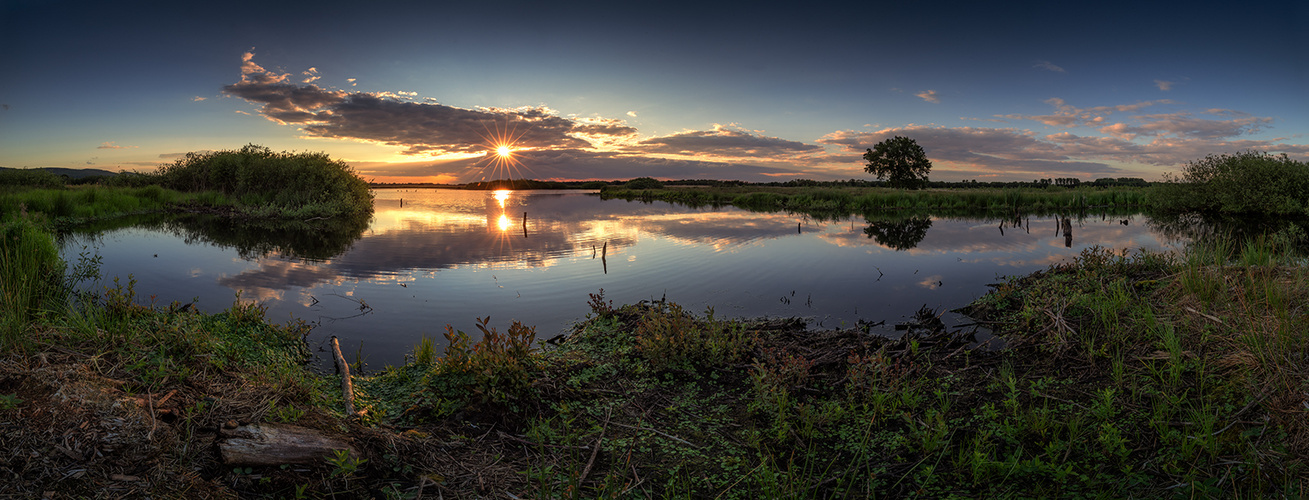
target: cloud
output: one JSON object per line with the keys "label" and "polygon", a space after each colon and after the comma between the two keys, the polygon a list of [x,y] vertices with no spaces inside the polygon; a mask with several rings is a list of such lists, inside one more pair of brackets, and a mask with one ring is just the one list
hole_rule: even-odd
{"label": "cloud", "polygon": [[[1153,122],[1155,127],[1169,130],[1145,141],[1135,140],[1144,137],[1086,136],[1066,132],[1044,135],[1017,128],[942,127],[912,125],[875,131],[839,131],[828,134],[817,142],[841,147],[852,156],[879,142],[898,135],[912,138],[923,147],[937,167],[933,171],[948,170],[974,177],[1020,179],[1038,177],[1077,176],[1081,178],[1151,175],[1123,170],[1133,165],[1155,167],[1138,169],[1152,172],[1158,167],[1177,167],[1216,152],[1232,152],[1252,149],[1309,158],[1309,145],[1283,144],[1281,139],[1259,140],[1231,140],[1223,136],[1228,130],[1218,127],[1213,132],[1182,117],[1174,116]],[[1200,120],[1200,125],[1212,125],[1209,121]]]}
{"label": "cloud", "polygon": [[940,103],[939,99],[935,90],[926,90],[915,95],[928,102],[935,103]]}
{"label": "cloud", "polygon": [[1151,101],[1144,101],[1133,104],[1084,108],[1078,108],[1067,104],[1062,98],[1052,98],[1044,101],[1056,108],[1054,114],[1048,115],[1020,115],[1016,114],[994,115],[994,117],[1017,120],[1029,120],[1036,121],[1049,126],[1064,127],[1070,127],[1088,125],[1100,126],[1106,123],[1106,118],[1116,112],[1130,112],[1153,106],[1164,104],[1171,104],[1175,102],[1167,99]]}
{"label": "cloud", "polygon": [[195,96],[192,100],[194,101],[192,102],[198,102],[203,101],[208,99],[209,98],[199,96]]}
{"label": "cloud", "polygon": [[1066,73],[1065,69],[1052,63],[1048,61],[1041,60],[1036,62],[1033,67],[1059,73]]}
{"label": "cloud", "polygon": [[302,71],[302,75],[306,77],[300,83],[308,84],[320,79],[321,79],[316,68],[315,67],[311,67],[303,72]]}
{"label": "cloud", "polygon": [[1160,80],[1154,80],[1155,85],[1162,91],[1167,91],[1171,90],[1173,86],[1176,82]]}
{"label": "cloud", "polygon": [[1047,174],[1057,172],[1067,175],[1094,175],[1103,176],[1119,171],[1106,163],[1073,157],[1061,149],[1058,143],[1044,140],[1031,131],[1013,128],[951,127],[909,125],[905,127],[889,128],[873,132],[839,131],[828,134],[816,142],[840,146],[852,155],[862,153],[873,145],[896,136],[911,137],[923,148],[932,161],[952,169],[971,170],[1010,175]]}
{"label": "cloud", "polygon": [[644,152],[687,155],[706,154],[734,157],[772,157],[821,152],[823,147],[774,137],[768,137],[729,126],[715,124],[712,131],[686,131],[670,135],[642,140],[632,149]]}
{"label": "cloud", "polygon": [[595,147],[606,140],[634,136],[637,131],[617,120],[563,118],[544,106],[513,108],[459,108],[432,102],[411,102],[417,92],[371,93],[324,89],[316,85],[287,83],[282,75],[270,75],[247,57],[244,61],[241,82],[222,87],[225,93],[261,105],[258,113],[277,123],[299,125],[304,134],[311,137],[353,140],[403,147],[406,155],[422,154],[479,153],[486,151],[497,136],[508,136],[518,148],[540,149],[547,148],[579,149]]}
{"label": "cloud", "polygon": [[637,113],[634,111],[627,111],[626,114],[627,116],[632,117],[637,117]]}
{"label": "cloud", "polygon": [[10,106],[7,104],[0,104],[0,108],[3,108],[3,110],[7,110],[6,111],[10,109]]}
{"label": "cloud", "polygon": [[96,149],[130,149],[137,148],[137,146],[121,146],[114,144],[114,141],[110,141],[108,142],[104,142]]}

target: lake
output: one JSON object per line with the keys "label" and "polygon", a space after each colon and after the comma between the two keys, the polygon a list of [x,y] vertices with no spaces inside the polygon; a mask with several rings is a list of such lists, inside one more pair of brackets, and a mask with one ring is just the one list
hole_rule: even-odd
{"label": "lake", "polygon": [[[331,335],[338,336],[349,358],[358,350],[372,369],[400,363],[424,334],[442,344],[445,324],[473,334],[475,318],[490,316],[491,324],[504,331],[513,319],[536,327],[540,341],[565,332],[588,314],[588,295],[603,289],[605,298],[619,304],[667,298],[701,314],[711,306],[718,317],[801,317],[817,328],[852,326],[859,320],[886,321],[885,333],[921,308],[954,309],[973,301],[1006,275],[1022,275],[1071,259],[1092,245],[1115,249],[1178,249],[1184,242],[1153,228],[1140,214],[1000,217],[885,216],[818,220],[798,214],[752,212],[730,207],[692,208],[667,203],[603,200],[591,191],[475,191],[440,189],[375,190],[375,214],[368,226],[333,231],[266,231],[242,228],[219,218],[180,222],[164,217],[122,227],[62,235],[63,257],[73,263],[82,251],[102,256],[101,285],[133,275],[142,302],[192,302],[209,313],[225,309],[237,298],[265,303],[270,321],[281,322],[293,316],[318,324],[309,340],[320,349]],[[967,319],[946,313],[947,326]]]}

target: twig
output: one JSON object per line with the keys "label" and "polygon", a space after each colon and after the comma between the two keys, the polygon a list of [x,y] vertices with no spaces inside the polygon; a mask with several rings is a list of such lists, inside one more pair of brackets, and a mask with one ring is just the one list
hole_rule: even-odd
{"label": "twig", "polygon": [[618,423],[613,423],[613,425],[639,430],[649,431],[674,440],[695,448],[702,448],[702,447],[675,436],[663,432],[656,429],[629,425]]}
{"label": "twig", "polygon": [[1193,308],[1189,307],[1185,307],[1186,310],[1193,313],[1220,324],[1225,324],[1222,320],[1216,317],[1199,311]]}
{"label": "twig", "polygon": [[580,485],[584,483],[586,478],[591,470],[602,444],[611,416],[612,411],[608,410],[606,415],[606,419],[598,438],[587,463],[584,468],[578,480],[578,484]]}
{"label": "twig", "polygon": [[156,429],[156,421],[154,415],[154,408],[152,396],[151,394],[147,394],[147,396],[149,407],[149,415],[151,419],[151,428],[147,435],[147,441],[153,441],[153,434]]}
{"label": "twig", "polygon": [[333,335],[331,342],[338,370],[342,376],[342,385],[343,397],[345,401],[345,407],[347,416],[355,415],[353,396],[352,382],[348,364],[342,354],[337,337]]}

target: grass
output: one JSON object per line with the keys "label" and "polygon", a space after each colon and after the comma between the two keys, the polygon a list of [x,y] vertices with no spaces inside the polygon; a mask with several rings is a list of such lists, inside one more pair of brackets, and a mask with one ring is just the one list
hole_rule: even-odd
{"label": "grass", "polygon": [[[473,335],[447,328],[444,341],[421,340],[410,363],[355,380],[358,415],[344,415],[337,377],[309,370],[306,323],[269,324],[259,305],[239,300],[219,314],[199,314],[186,304],[158,304],[138,294],[131,276],[77,295],[68,284],[96,273],[90,256],[65,271],[41,215],[20,212],[5,219],[0,247],[4,308],[0,313],[0,416],[9,423],[0,439],[0,458],[10,475],[0,483],[0,495],[33,496],[48,490],[78,496],[136,493],[168,498],[221,496],[298,497],[516,496],[520,498],[1229,497],[1304,496],[1309,429],[1303,418],[1309,324],[1309,273],[1291,238],[1207,239],[1179,255],[1086,250],[1074,261],[1001,283],[965,311],[1007,341],[1003,351],[973,349],[970,331],[944,329],[936,311],[921,310],[901,339],[871,336],[860,328],[814,331],[795,320],[727,320],[662,301],[615,306],[599,292],[590,298],[591,315],[555,345],[536,343],[534,328],[511,321],[503,332],[483,317]],[[228,468],[214,449],[221,427],[255,422],[289,422],[348,437],[360,455],[335,454],[313,464]]]}
{"label": "grass", "polygon": [[[476,336],[448,329],[442,347],[428,338],[415,347],[413,362],[356,379],[358,418],[346,418],[334,378],[305,368],[304,324],[270,325],[257,305],[239,301],[219,315],[196,314],[178,304],[152,304],[137,295],[131,278],[28,318],[23,349],[8,349],[0,383],[4,412],[30,412],[57,404],[56,391],[72,391],[88,403],[59,409],[75,419],[31,419],[2,438],[18,478],[6,488],[90,493],[109,474],[141,474],[156,497],[234,494],[262,496],[327,495],[354,497],[397,495],[576,497],[832,498],[837,497],[1297,496],[1303,493],[1309,429],[1300,416],[1304,385],[1309,274],[1293,254],[1256,243],[1194,248],[1182,255],[1087,250],[1074,262],[1003,283],[968,309],[1009,343],[1002,352],[971,349],[969,332],[944,330],[934,311],[920,311],[904,338],[887,340],[856,329],[812,331],[796,320],[742,321],[689,313],[673,302],[649,302],[617,306],[594,294],[589,318],[555,346],[541,350],[532,328],[513,322],[502,332],[483,317]],[[226,468],[213,457],[211,430],[227,422],[284,422],[347,433],[362,455],[330,457],[299,468]],[[142,462],[143,466],[89,467],[86,479],[53,483],[71,458],[38,446],[50,431],[70,434],[107,454],[106,464]],[[90,431],[62,429],[60,422],[95,421],[130,410],[137,448],[117,448]],[[135,458],[138,449],[154,457],[152,463]]]}
{"label": "grass", "polygon": [[696,206],[713,205],[731,205],[755,211],[793,211],[818,216],[865,214],[887,210],[900,210],[1040,212],[1044,211],[1139,207],[1147,205],[1149,190],[1140,188],[1025,188],[997,189],[993,188],[907,191],[884,188],[838,188],[749,186],[636,188],[612,186],[602,190],[602,197],[649,201],[659,200]]}

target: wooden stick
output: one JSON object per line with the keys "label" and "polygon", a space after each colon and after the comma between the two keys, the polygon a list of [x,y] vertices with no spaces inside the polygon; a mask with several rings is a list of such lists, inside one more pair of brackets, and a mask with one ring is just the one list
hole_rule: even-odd
{"label": "wooden stick", "polygon": [[355,414],[352,383],[349,366],[342,354],[337,337],[333,335],[331,342],[338,371],[342,376],[342,384],[343,398],[345,402],[345,408],[347,416],[351,416]]}

